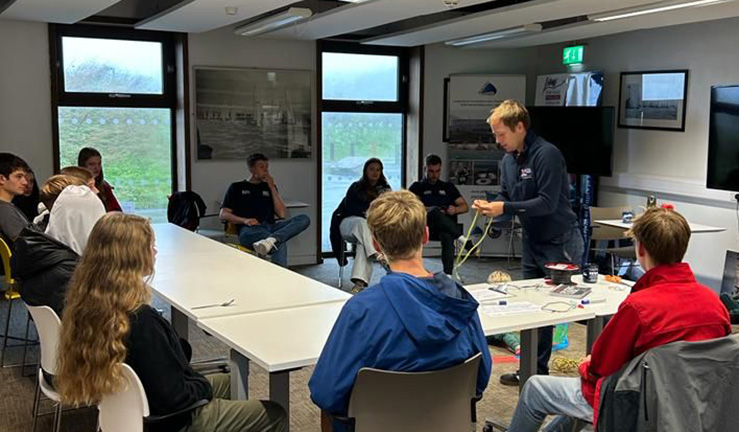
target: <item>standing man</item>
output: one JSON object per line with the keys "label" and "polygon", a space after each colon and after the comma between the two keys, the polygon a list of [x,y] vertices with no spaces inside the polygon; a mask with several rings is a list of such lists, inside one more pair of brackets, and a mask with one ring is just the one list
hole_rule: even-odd
{"label": "standing man", "polygon": [[[577,217],[569,204],[569,183],[565,160],[559,149],[530,130],[530,118],[527,110],[519,101],[506,100],[493,110],[487,121],[499,145],[506,153],[501,164],[501,191],[496,201],[475,200],[472,207],[493,218],[501,215],[518,216],[523,228],[523,248],[522,263],[524,279],[539,278],[546,276],[545,264],[551,262],[568,262],[580,265],[584,249],[583,240],[579,230]],[[537,373],[546,376],[549,372],[548,363],[551,355],[553,331],[551,326],[539,330]],[[503,385],[519,385],[518,373],[504,374],[500,380]]]}
{"label": "standing man", "polygon": [[449,182],[442,181],[440,178],[442,166],[442,161],[440,157],[434,154],[429,154],[425,160],[425,177],[420,181],[416,181],[410,186],[409,190],[417,195],[426,208],[427,212],[427,225],[431,233],[438,236],[441,243],[443,269],[444,273],[451,275],[453,271],[454,259],[454,241],[462,235],[461,229],[458,225],[456,215],[467,213],[469,209],[467,202],[461,195],[456,186]]}
{"label": "standing man", "polygon": [[273,262],[283,267],[287,267],[287,241],[304,231],[310,224],[310,219],[305,215],[299,215],[286,220],[286,207],[268,170],[268,159],[264,154],[256,153],[248,157],[247,162],[251,175],[248,180],[233,183],[229,186],[220,211],[220,219],[238,226],[240,245],[251,248],[260,255],[264,256],[271,255]]}
{"label": "standing man", "polygon": [[9,153],[0,153],[0,236],[7,242],[10,247],[19,235],[22,229],[28,226],[29,222],[21,211],[12,202],[13,198],[23,194],[28,183],[26,173],[31,170],[24,160],[13,154]]}

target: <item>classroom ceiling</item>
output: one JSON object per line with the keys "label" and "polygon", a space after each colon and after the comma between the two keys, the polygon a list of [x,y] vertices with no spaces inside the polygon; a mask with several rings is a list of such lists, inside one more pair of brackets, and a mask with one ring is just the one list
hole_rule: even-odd
{"label": "classroom ceiling", "polygon": [[268,33],[262,37],[309,40],[326,39],[350,40],[368,44],[404,46],[415,46],[448,41],[529,24],[542,24],[543,31],[474,45],[469,48],[510,48],[566,42],[639,29],[713,20],[739,16],[739,0],[724,0],[719,3],[605,22],[588,21],[587,15],[664,2],[656,0],[371,0],[355,3],[339,0],[39,0],[0,0],[0,18],[61,23],[92,22],[108,22],[142,29],[194,33],[204,32],[224,27],[233,27],[260,20],[293,7],[310,8],[314,15],[301,23]]}

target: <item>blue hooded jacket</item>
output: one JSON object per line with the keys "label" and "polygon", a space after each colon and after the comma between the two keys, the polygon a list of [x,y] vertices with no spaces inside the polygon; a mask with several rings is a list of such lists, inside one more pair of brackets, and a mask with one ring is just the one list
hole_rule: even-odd
{"label": "blue hooded jacket", "polygon": [[491,373],[492,361],[477,313],[478,304],[467,291],[442,272],[430,278],[420,278],[402,273],[390,273],[382,278],[380,282],[351,298],[343,308],[324,347],[309,383],[312,401],[323,410],[335,415],[346,415],[351,393],[358,371],[364,367],[396,371],[429,371],[447,368],[461,363],[479,352],[483,354],[477,381],[477,392],[480,396],[486,388]]}

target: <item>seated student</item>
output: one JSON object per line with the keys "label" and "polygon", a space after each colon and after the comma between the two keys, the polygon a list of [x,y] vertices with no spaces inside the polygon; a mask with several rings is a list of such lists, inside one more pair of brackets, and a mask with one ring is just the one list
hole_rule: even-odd
{"label": "seated student", "polygon": [[351,280],[354,284],[351,293],[358,293],[368,286],[373,272],[372,263],[373,259],[377,260],[382,258],[379,253],[374,247],[366,219],[366,214],[372,202],[382,193],[391,189],[383,173],[383,165],[380,159],[372,158],[364,163],[362,179],[353,183],[348,189],[343,202],[345,206],[342,219],[339,226],[341,236],[345,241],[355,244],[355,259],[352,267]]}
{"label": "seated student", "polygon": [[95,179],[95,187],[98,191],[98,195],[108,212],[113,211],[123,211],[113,191],[114,189],[104,178],[101,153],[96,149],[89,147],[82,148],[78,155],[78,166],[88,169],[93,175]]}
{"label": "seated student", "polygon": [[690,229],[686,220],[672,209],[651,208],[635,219],[629,234],[634,240],[638,261],[646,272],[633,287],[631,293],[621,305],[594,344],[592,352],[579,366],[580,378],[556,377],[536,375],[525,384],[509,428],[510,432],[537,432],[548,414],[559,416],[547,426],[546,431],[560,431],[571,430],[574,417],[591,422],[597,421],[598,395],[602,379],[616,372],[635,357],[652,348],[677,341],[698,341],[726,336],[731,332],[728,314],[715,293],[697,282],[688,264],[682,262],[690,237]]}
{"label": "seated student", "polygon": [[27,185],[26,173],[31,170],[24,160],[10,153],[0,153],[0,235],[12,249],[13,243],[20,233],[22,229],[26,227],[30,224],[21,210],[11,203],[16,196],[22,195]]}
{"label": "seated student", "polygon": [[430,232],[438,235],[441,244],[443,269],[445,273],[451,275],[453,271],[454,261],[454,241],[463,234],[461,228],[457,223],[456,215],[467,213],[469,209],[467,202],[461,195],[456,186],[440,179],[442,166],[442,161],[440,157],[430,153],[425,159],[425,177],[420,181],[416,181],[408,189],[418,196],[426,207],[428,212],[427,219]]}
{"label": "seated student", "polygon": [[310,224],[310,219],[305,214],[286,219],[286,207],[275,184],[273,177],[269,173],[268,159],[264,154],[254,153],[246,160],[251,175],[248,180],[232,183],[227,190],[220,213],[221,220],[226,221],[239,227],[239,240],[242,245],[251,249],[263,256],[271,255],[272,262],[283,267],[287,267],[287,241],[304,231]]}
{"label": "seated student", "polygon": [[383,277],[380,282],[349,299],[343,308],[324,347],[309,383],[312,401],[326,413],[346,416],[352,388],[359,370],[364,367],[395,371],[430,371],[452,367],[481,352],[482,356],[477,379],[477,393],[482,394],[487,385],[491,371],[492,361],[477,313],[478,304],[466,290],[443,273],[430,274],[423,266],[422,247],[428,240],[425,208],[415,195],[408,191],[386,192],[371,203],[366,219],[376,248],[384,253],[392,272]]}
{"label": "seated student", "polygon": [[193,370],[189,364],[190,345],[178,337],[170,323],[149,305],[151,292],[144,278],[153,274],[156,251],[154,233],[147,219],[115,212],[106,215],[98,221],[90,236],[87,248],[74,274],[67,296],[67,304],[62,323],[57,375],[54,381],[64,403],[74,405],[98,403],[104,395],[121,390],[126,385],[121,379],[120,363],[124,362],[133,368],[144,386],[151,415],[165,415],[185,408],[198,400],[207,399],[211,402],[193,412],[147,427],[149,431],[224,432],[265,431],[285,431],[287,422],[285,411],[276,403],[251,400],[229,401],[230,379],[225,373],[204,377]]}
{"label": "seated student", "polygon": [[33,171],[29,170],[26,174],[27,183],[22,194],[13,198],[12,202],[18,209],[22,211],[28,221],[33,221],[35,217],[39,214],[39,187]]}
{"label": "seated student", "polygon": [[84,251],[89,235],[97,221],[105,214],[104,206],[97,196],[87,186],[81,185],[81,180],[70,176],[59,175],[51,177],[43,186],[44,200],[51,209],[45,234],[25,228],[15,242],[15,252],[13,256],[13,274],[19,281],[19,290],[23,301],[33,306],[50,306],[61,317],[64,306],[64,299],[68,284],[80,256]]}
{"label": "seated student", "polygon": [[52,176],[42,185],[40,193],[40,213],[33,221],[35,226],[42,231],[46,231],[49,222],[50,212],[56,200],[65,188],[72,185],[77,186],[81,186],[86,185],[84,181],[76,177],[67,175],[60,174]]}

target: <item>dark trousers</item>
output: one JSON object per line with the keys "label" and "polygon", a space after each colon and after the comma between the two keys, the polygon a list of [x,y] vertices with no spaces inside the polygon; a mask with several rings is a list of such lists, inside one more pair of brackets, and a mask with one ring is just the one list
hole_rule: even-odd
{"label": "dark trousers", "polygon": [[[584,243],[578,226],[575,222],[570,231],[547,242],[535,242],[526,235],[525,226],[523,237],[522,272],[525,279],[541,278],[548,275],[544,264],[554,262],[566,262],[580,265],[584,250]],[[549,369],[548,365],[551,355],[553,340],[554,326],[539,328],[537,374],[549,374]]]}
{"label": "dark trousers", "polygon": [[429,229],[431,237],[439,240],[441,244],[443,269],[444,273],[452,275],[454,262],[454,240],[462,235],[461,229],[457,223],[456,218],[445,214],[439,208],[435,208],[427,213],[427,225]]}

